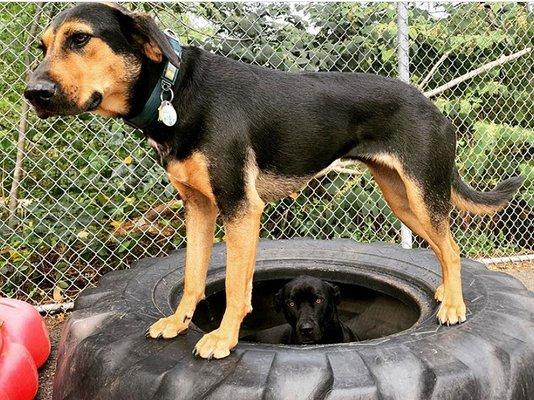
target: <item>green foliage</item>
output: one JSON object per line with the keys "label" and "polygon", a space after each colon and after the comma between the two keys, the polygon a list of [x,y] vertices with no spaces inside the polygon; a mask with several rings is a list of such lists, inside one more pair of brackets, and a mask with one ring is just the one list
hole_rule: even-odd
{"label": "green foliage", "polygon": [[526,179],[520,196],[531,205],[534,197],[534,163],[529,153],[534,149],[534,134],[532,130],[500,124],[489,123],[484,121],[474,123],[473,130],[473,135],[470,142],[460,148],[458,158],[462,162],[458,164],[463,173],[472,185],[482,190],[489,190],[505,177],[521,175]]}
{"label": "green foliage", "polygon": [[[184,244],[183,210],[165,175],[141,137],[119,122],[89,116],[41,121],[29,113],[23,181],[19,192],[19,225],[15,231],[7,226],[7,199],[12,182],[26,68],[24,64],[24,46],[36,9],[36,4],[6,3],[0,5],[0,177],[0,288],[5,295],[47,299],[55,286],[70,296],[109,269],[123,268],[139,257],[163,254]],[[126,6],[158,16],[158,24],[173,28],[183,41],[238,60],[285,70],[372,72],[392,76],[397,76],[396,32],[396,5],[391,3],[139,3]],[[479,189],[489,189],[504,177],[520,173],[528,179],[516,209],[509,210],[512,219],[470,218],[455,214],[456,235],[466,256],[502,255],[532,250],[532,240],[523,235],[519,241],[514,220],[532,218],[534,191],[532,88],[531,80],[534,52],[516,60],[494,68],[444,92],[434,101],[458,128],[458,165],[465,179]],[[427,83],[425,90],[433,89],[500,57],[533,45],[534,21],[525,4],[493,3],[489,9],[478,3],[444,5],[441,14],[410,6],[410,28],[411,76],[414,84],[420,84],[443,54],[449,54]],[[349,174],[331,172],[323,178],[313,180],[298,196],[267,205],[261,236],[272,238],[311,236],[318,238],[351,237],[360,241],[399,241],[399,223],[388,208],[367,171],[357,169]],[[52,16],[69,4],[47,3],[38,24],[45,27]],[[149,212],[167,203],[172,204],[154,224],[145,223]],[[34,39],[29,58],[33,63],[40,58]],[[223,230],[218,227],[216,241],[223,239]]]}

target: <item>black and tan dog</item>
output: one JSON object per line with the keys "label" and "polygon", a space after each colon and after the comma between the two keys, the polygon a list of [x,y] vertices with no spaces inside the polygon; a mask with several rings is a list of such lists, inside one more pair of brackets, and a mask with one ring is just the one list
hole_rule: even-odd
{"label": "black and tan dog", "polygon": [[[172,338],[187,329],[196,306],[203,296],[216,218],[219,213],[225,224],[228,254],[226,283],[227,305],[220,327],[204,336],[195,347],[200,357],[225,357],[237,343],[241,320],[251,309],[251,291],[261,214],[266,202],[283,197],[300,188],[313,176],[341,157],[359,160],[367,165],[393,211],[404,223],[430,244],[441,264],[443,279],[434,296],[441,304],[437,316],[441,323],[453,324],[465,320],[466,310],[462,296],[459,249],[450,232],[449,215],[452,205],[476,213],[491,213],[503,208],[521,183],[520,177],[508,179],[489,192],[478,192],[463,183],[455,167],[455,131],[450,122],[416,89],[397,80],[368,74],[350,73],[288,73],[246,64],[212,54],[195,47],[186,47],[180,52],[148,16],[132,13],[113,5],[84,3],[58,15],[42,36],[44,58],[32,76],[25,93],[39,116],[70,115],[92,111],[104,116],[127,119],[140,127],[155,149],[172,183],[176,187],[186,206],[187,248],[184,294],[174,315],[158,321],[148,329],[151,337]],[[168,62],[178,68],[178,77],[171,87],[178,122],[165,125],[149,113],[162,75],[170,72]]]}

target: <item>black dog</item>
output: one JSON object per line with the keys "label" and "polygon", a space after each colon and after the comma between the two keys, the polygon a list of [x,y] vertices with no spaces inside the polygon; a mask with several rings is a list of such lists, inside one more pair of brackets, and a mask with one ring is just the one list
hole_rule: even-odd
{"label": "black dog", "polygon": [[290,326],[289,330],[280,342],[290,344],[325,344],[357,341],[354,333],[340,321],[336,307],[339,302],[340,291],[338,287],[332,284],[311,276],[300,276],[287,283],[275,296],[275,308],[278,312],[283,311],[286,319]]}
{"label": "black dog", "polygon": [[244,317],[251,309],[252,282],[261,216],[265,203],[289,195],[338,158],[358,159],[369,168],[392,210],[405,224],[430,244],[442,267],[443,279],[434,296],[442,303],[436,317],[442,323],[453,324],[466,320],[466,308],[463,300],[460,273],[460,251],[450,232],[449,213],[452,206],[478,213],[492,213],[504,207],[522,182],[519,177],[506,180],[488,193],[477,192],[462,181],[455,166],[455,128],[418,89],[397,80],[369,74],[351,73],[289,73],[247,64],[212,54],[196,47],[180,48],[177,41],[162,32],[150,17],[130,12],[116,5],[84,3],[59,14],[42,36],[44,59],[33,73],[25,93],[40,117],[75,114],[92,111],[108,117],[124,118],[144,132],[185,203],[186,210],[187,250],[183,296],[175,313],[154,323],[149,330],[149,337],[173,338],[188,327],[197,304],[203,298],[216,218],[219,213],[225,222],[228,253],[226,290],[227,308],[219,328],[205,335],[196,345],[196,352],[203,357],[224,358],[237,343],[240,325]]}

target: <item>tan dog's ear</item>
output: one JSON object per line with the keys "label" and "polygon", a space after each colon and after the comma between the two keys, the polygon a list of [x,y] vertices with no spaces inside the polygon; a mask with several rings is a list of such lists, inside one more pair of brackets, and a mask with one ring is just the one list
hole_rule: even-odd
{"label": "tan dog's ear", "polygon": [[154,62],[161,62],[165,56],[173,65],[179,68],[180,66],[180,61],[164,32],[160,30],[153,18],[146,14],[140,13],[133,13],[132,16],[135,25],[135,29],[133,35],[135,39],[139,41],[146,56]]}
{"label": "tan dog's ear", "polygon": [[120,14],[120,21],[124,35],[130,38],[134,43],[151,60],[157,63],[162,62],[165,56],[172,64],[178,68],[180,67],[180,59],[176,54],[166,35],[157,25],[153,18],[147,14],[134,12],[130,12],[123,7],[115,5],[114,7]]}

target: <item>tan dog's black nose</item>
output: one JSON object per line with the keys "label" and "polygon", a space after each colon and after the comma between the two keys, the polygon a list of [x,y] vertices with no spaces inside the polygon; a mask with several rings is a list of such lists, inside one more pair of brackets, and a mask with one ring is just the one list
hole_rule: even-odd
{"label": "tan dog's black nose", "polygon": [[30,82],[25,90],[24,95],[32,104],[37,102],[43,104],[49,102],[54,96],[57,92],[57,86],[54,82],[47,80],[39,80],[34,82]]}

